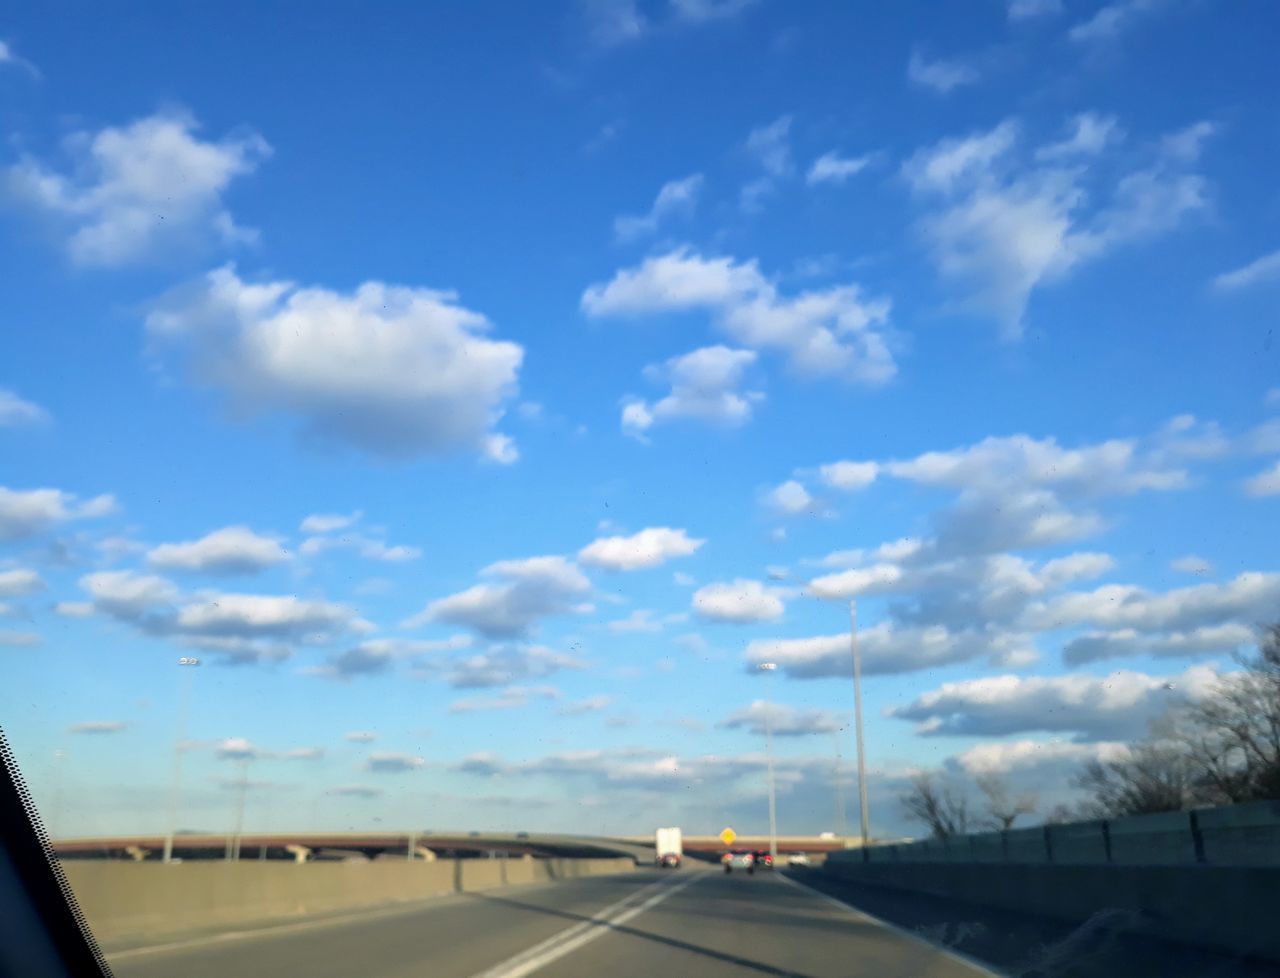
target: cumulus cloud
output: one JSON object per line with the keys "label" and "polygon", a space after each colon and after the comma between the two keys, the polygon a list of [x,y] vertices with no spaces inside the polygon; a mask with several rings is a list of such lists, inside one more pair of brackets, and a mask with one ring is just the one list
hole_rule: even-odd
{"label": "cumulus cloud", "polygon": [[695,23],[702,23],[734,17],[759,2],[759,0],[670,0],[672,14],[679,20]]}
{"label": "cumulus cloud", "polygon": [[542,618],[571,612],[577,600],[590,590],[590,583],[575,564],[561,556],[544,556],[518,560],[499,561],[481,570],[481,576],[498,579],[499,583],[483,583],[429,603],[424,610],[405,623],[410,626],[431,622],[446,622],[467,627],[489,638],[509,638],[527,635]]}
{"label": "cumulus cloud", "polygon": [[585,20],[589,39],[595,45],[602,48],[613,47],[640,39],[650,28],[649,21],[641,11],[636,0],[578,0]]}
{"label": "cumulus cloud", "polygon": [[768,124],[757,127],[750,132],[745,143],[746,153],[754,160],[761,170],[761,175],[744,185],[740,193],[740,202],[743,209],[748,212],[759,211],[764,198],[772,194],[778,181],[790,176],[794,171],[789,140],[792,117],[786,114]]}
{"label": "cumulus cloud", "polygon": [[1238,652],[1256,641],[1256,634],[1249,625],[1232,622],[1208,625],[1168,632],[1143,632],[1130,628],[1087,633],[1070,640],[1063,648],[1063,661],[1069,665],[1078,665],[1106,659],[1140,656],[1186,657],[1214,653],[1229,653]]}
{"label": "cumulus cloud", "polygon": [[557,714],[564,716],[581,716],[600,712],[614,703],[614,697],[606,694],[598,694],[567,703],[557,709]]}
{"label": "cumulus cloud", "polygon": [[304,539],[298,549],[303,556],[313,557],[332,550],[351,550],[366,559],[392,563],[402,563],[417,559],[422,556],[422,549],[411,545],[391,545],[376,537],[354,532],[347,532],[334,535],[311,536]]}
{"label": "cumulus cloud", "polygon": [[1071,120],[1071,132],[1064,140],[1043,146],[1035,151],[1036,160],[1069,160],[1074,158],[1095,156],[1103,151],[1110,143],[1123,138],[1123,132],[1114,116],[1106,116],[1093,112],[1081,112]]}
{"label": "cumulus cloud", "polygon": [[358,522],[363,516],[363,511],[357,510],[349,514],[331,513],[318,513],[309,515],[302,520],[299,527],[301,532],[309,534],[324,534],[346,529]]}
{"label": "cumulus cloud", "polygon": [[123,721],[84,721],[72,724],[68,729],[70,733],[78,734],[101,735],[117,733],[126,730],[129,725]]}
{"label": "cumulus cloud", "polygon": [[578,552],[578,560],[585,565],[616,571],[628,571],[659,566],[670,560],[693,555],[703,546],[706,540],[690,537],[684,528],[650,527],[629,536],[615,536],[598,538]]}
{"label": "cumulus cloud", "polygon": [[40,406],[24,399],[12,390],[0,387],[0,428],[27,426],[45,423],[50,420],[47,412]]}
{"label": "cumulus cloud", "polygon": [[31,647],[41,644],[42,640],[40,635],[30,632],[23,632],[11,630],[0,630],[0,647],[11,647],[18,648]]}
{"label": "cumulus cloud", "polygon": [[1190,216],[1207,208],[1209,187],[1204,177],[1192,169],[1204,139],[1213,129],[1203,122],[1166,138],[1143,166],[1116,175],[1100,165],[1104,155],[1084,152],[1106,141],[1098,130],[1101,117],[1091,116],[1069,141],[1040,148],[1040,160],[1019,159],[1020,130],[1012,120],[987,131],[944,140],[916,152],[902,167],[903,176],[928,208],[918,227],[942,276],[968,286],[973,306],[996,317],[1007,339],[1020,337],[1030,294],[1041,285],[1061,281],[1080,266],[1120,247],[1173,231]]}
{"label": "cumulus cloud", "polygon": [[37,571],[27,568],[14,568],[9,570],[0,570],[0,598],[18,597],[32,594],[45,589],[45,583]]}
{"label": "cumulus cloud", "polygon": [[1124,670],[1101,676],[1077,674],[1026,677],[1003,675],[948,683],[921,695],[908,704],[889,709],[887,715],[916,722],[916,734],[928,736],[996,736],[1037,732],[1070,733],[1079,741],[1119,741],[1137,739],[1145,733],[1151,721],[1173,705],[1202,698],[1220,682],[1220,674],[1214,666],[1194,666],[1175,676],[1158,676]]}
{"label": "cumulus cloud", "polygon": [[816,512],[819,503],[798,480],[788,480],[765,492],[763,497],[766,504],[779,512],[789,515]]}
{"label": "cumulus cloud", "polygon": [[1280,250],[1276,250],[1260,257],[1239,268],[1218,275],[1213,281],[1215,288],[1225,291],[1234,291],[1255,285],[1280,279]]}
{"label": "cumulus cloud", "polygon": [[669,383],[671,392],[655,402],[632,397],[624,399],[621,422],[623,432],[645,440],[646,433],[656,424],[679,419],[685,419],[726,426],[740,426],[751,419],[754,406],[765,399],[764,393],[756,390],[741,390],[746,370],[758,360],[755,351],[731,349],[722,345],[715,345],[670,358],[663,364],[646,367],[644,376],[653,383]]}
{"label": "cumulus cloud", "polygon": [[163,577],[121,570],[96,572],[83,576],[79,582],[90,598],[94,610],[129,625],[152,637],[173,637],[191,646],[224,655],[232,661],[287,657],[293,644],[324,644],[353,632],[367,631],[371,626],[346,605],[298,597],[202,591],[187,595]]}
{"label": "cumulus cloud", "polygon": [[1095,43],[1113,41],[1144,16],[1156,10],[1164,4],[1164,0],[1119,0],[1101,7],[1092,17],[1073,26],[1068,32],[1069,39],[1079,43]]}
{"label": "cumulus cloud", "polygon": [[1270,467],[1244,481],[1244,491],[1251,496],[1267,496],[1280,494],[1280,460]]}
{"label": "cumulus cloud", "polygon": [[344,734],[344,740],[354,743],[365,744],[374,742],[377,738],[377,734],[370,731],[352,731]]}
{"label": "cumulus cloud", "polygon": [[74,494],[57,489],[46,488],[27,490],[15,490],[0,485],[0,541],[16,540],[34,536],[59,524],[73,520],[104,517],[115,512],[117,505],[113,496],[101,495],[81,502]]}
{"label": "cumulus cloud", "polygon": [[792,367],[801,374],[837,376],[851,382],[877,386],[891,380],[897,370],[885,336],[890,306],[888,299],[865,297],[859,286],[852,284],[782,296],[776,285],[763,275],[756,261],[738,262],[731,258],[705,258],[686,247],[648,258],[634,268],[619,270],[609,282],[590,285],[582,295],[581,306],[589,316],[635,316],[663,312],[704,310],[712,314],[718,328],[735,341],[756,350],[774,349],[786,354]]}
{"label": "cumulus cloud", "polygon": [[247,739],[240,737],[231,737],[218,742],[214,749],[215,756],[220,759],[229,760],[254,760],[269,754]]}
{"label": "cumulus cloud", "polygon": [[456,700],[449,705],[449,712],[454,714],[497,711],[517,708],[526,705],[534,700],[553,700],[559,698],[559,691],[552,686],[507,686],[491,697],[468,697]]}
{"label": "cumulus cloud", "polygon": [[872,159],[869,155],[853,158],[840,156],[836,151],[830,151],[817,158],[810,167],[806,175],[806,182],[811,186],[825,183],[842,184],[868,166]]}
{"label": "cumulus cloud", "polygon": [[741,729],[763,737],[769,729],[775,736],[794,737],[822,733],[830,733],[841,729],[846,723],[840,716],[830,711],[818,709],[803,709],[758,700],[731,713],[718,725],[727,729]]}
{"label": "cumulus cloud", "polygon": [[690,216],[693,212],[704,181],[702,174],[694,174],[684,178],[667,182],[660,189],[649,211],[642,215],[625,215],[614,220],[614,236],[621,242],[629,242],[646,235],[654,234],[666,219],[679,216]]}
{"label": "cumulus cloud", "polygon": [[660,632],[663,628],[662,622],[656,619],[653,611],[646,609],[636,609],[626,617],[608,622],[606,627],[612,632],[619,634],[650,633]]}
{"label": "cumulus cloud", "polygon": [[1187,555],[1171,561],[1170,566],[1172,570],[1195,575],[1206,575],[1212,572],[1213,566],[1208,560],[1196,555]]}
{"label": "cumulus cloud", "polygon": [[385,752],[387,753],[374,753],[369,756],[365,763],[366,770],[377,773],[404,773],[422,768],[425,764],[424,758],[406,754]]}
{"label": "cumulus cloud", "polygon": [[231,526],[212,532],[200,539],[188,542],[163,544],[150,550],[146,560],[153,566],[165,569],[224,574],[244,574],[257,572],[288,560],[289,556],[278,538],[258,535],[246,526]]}
{"label": "cumulus cloud", "polygon": [[1022,21],[1062,13],[1062,0],[1009,0],[1007,14],[1010,21]]}
{"label": "cumulus cloud", "polygon": [[777,620],[783,615],[784,608],[779,589],[767,587],[757,580],[736,579],[729,582],[719,582],[707,585],[694,592],[692,599],[692,608],[700,617],[711,621],[742,624]]}
{"label": "cumulus cloud", "polygon": [[73,134],[64,143],[70,166],[65,174],[29,156],[7,171],[12,195],[66,229],[68,254],[78,265],[115,266],[212,241],[227,245],[256,241],[257,232],[236,225],[222,197],[235,178],[252,172],[272,151],[263,138],[251,132],[213,142],[200,139],[198,122],[188,113],[174,111],[149,116],[122,127]]}
{"label": "cumulus cloud", "polygon": [[317,746],[304,747],[294,748],[284,751],[281,757],[286,760],[297,761],[321,760],[325,755],[325,748]]}
{"label": "cumulus cloud", "polygon": [[459,305],[453,292],[366,282],[348,294],[284,281],[245,283],[229,265],[161,299],[147,317],[147,329],[158,347],[179,349],[197,382],[223,391],[238,415],[283,414],[297,419],[306,438],[343,444],[382,458],[397,459],[469,450],[496,462],[514,461],[514,446],[492,430],[515,392],[524,350],[517,344],[488,337],[491,328],[484,316]]}
{"label": "cumulus cloud", "polygon": [[875,462],[840,461],[820,466],[820,476],[824,484],[832,488],[844,491],[860,490],[872,484],[878,475],[879,467]]}
{"label": "cumulus cloud", "polygon": [[470,647],[472,640],[468,635],[456,635],[444,640],[422,640],[383,638],[366,640],[340,652],[328,656],[323,665],[306,669],[306,673],[344,680],[389,672],[397,662]]}
{"label": "cumulus cloud", "polygon": [[476,653],[460,655],[433,667],[425,674],[425,678],[442,678],[455,688],[483,688],[513,685],[550,676],[560,671],[582,669],[586,665],[580,658],[543,646],[500,645]]}
{"label": "cumulus cloud", "polygon": [[372,799],[380,796],[385,792],[382,788],[361,784],[346,784],[333,787],[327,790],[326,794],[344,797],[351,797],[361,799]]}
{"label": "cumulus cloud", "polygon": [[909,81],[913,84],[941,94],[947,94],[959,87],[977,82],[980,77],[975,67],[962,61],[954,59],[945,59],[929,60],[918,50],[913,50],[908,61],[907,74]]}
{"label": "cumulus cloud", "polygon": [[1052,780],[1060,783],[1081,767],[1085,762],[1096,759],[1104,761],[1120,759],[1128,754],[1127,744],[1117,742],[1083,743],[1022,739],[1015,741],[1007,741],[979,744],[956,755],[950,765],[970,775],[995,774],[1013,774],[1034,769],[1046,769]]}

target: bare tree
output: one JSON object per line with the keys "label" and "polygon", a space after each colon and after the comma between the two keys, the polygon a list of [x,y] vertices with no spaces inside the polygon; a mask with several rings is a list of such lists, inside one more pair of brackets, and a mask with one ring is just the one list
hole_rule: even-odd
{"label": "bare tree", "polygon": [[1054,825],[1065,824],[1086,819],[1090,816],[1086,813],[1081,813],[1067,805],[1061,803],[1054,806],[1046,815],[1044,821],[1046,825]]}
{"label": "bare tree", "polygon": [[963,834],[969,830],[968,800],[952,783],[933,773],[922,773],[911,777],[911,789],[901,796],[901,802],[908,817],[928,826],[933,836],[940,839]]}
{"label": "bare tree", "polygon": [[1207,697],[1187,709],[1185,739],[1197,771],[1199,784],[1208,800],[1225,803],[1280,799],[1280,623],[1268,627],[1260,638],[1257,655],[1240,660],[1242,670],[1223,676],[1214,690]]}
{"label": "bare tree", "polygon": [[1194,768],[1188,752],[1182,744],[1165,740],[1150,739],[1132,747],[1126,757],[1106,761],[1096,760],[1088,762],[1074,784],[1092,796],[1086,810],[1095,817],[1116,817],[1182,810],[1194,801]]}
{"label": "bare tree", "polygon": [[1005,781],[995,773],[989,773],[975,777],[975,781],[985,800],[985,822],[994,829],[1003,831],[1012,828],[1018,816],[1032,814],[1037,809],[1038,801],[1035,795],[1027,793],[1013,798]]}

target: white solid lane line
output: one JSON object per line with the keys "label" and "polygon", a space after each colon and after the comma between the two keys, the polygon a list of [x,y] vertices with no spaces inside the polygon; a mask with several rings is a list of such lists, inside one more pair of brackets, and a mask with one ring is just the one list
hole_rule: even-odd
{"label": "white solid lane line", "polygon": [[990,978],[1008,978],[988,964],[966,954],[930,940],[920,935],[904,929],[792,878],[782,872],[780,879],[845,912],[867,920],[903,938],[918,944],[924,945],[943,955],[972,968],[980,975]]}
{"label": "white solid lane line", "polygon": [[[664,879],[597,913],[589,919],[567,929],[507,960],[472,977],[474,978],[523,978],[585,945],[609,933],[615,928],[642,914],[697,881],[701,874],[688,877],[673,885]],[[634,902],[643,896],[642,902]]]}

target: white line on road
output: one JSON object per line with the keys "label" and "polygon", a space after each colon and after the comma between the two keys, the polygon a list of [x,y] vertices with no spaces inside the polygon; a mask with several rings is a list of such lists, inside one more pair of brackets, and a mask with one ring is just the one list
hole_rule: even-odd
{"label": "white line on road", "polygon": [[[695,874],[670,886],[666,880],[658,882],[599,912],[589,919],[560,932],[519,954],[472,977],[475,978],[523,978],[606,934],[664,901],[701,878],[702,874]],[[646,896],[641,903],[634,902]]]}
{"label": "white line on road", "polygon": [[846,912],[870,921],[895,934],[912,942],[926,946],[941,954],[976,970],[978,974],[992,978],[1006,978],[1006,976],[995,970],[989,965],[964,953],[935,942],[898,926],[854,906],[781,873],[778,877],[783,881],[808,893]]}

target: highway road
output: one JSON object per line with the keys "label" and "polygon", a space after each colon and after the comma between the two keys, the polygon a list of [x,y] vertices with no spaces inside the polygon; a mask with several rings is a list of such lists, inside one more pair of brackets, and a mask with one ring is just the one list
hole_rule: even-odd
{"label": "highway road", "polygon": [[543,978],[646,978],[652,976],[855,978],[977,978],[993,972],[870,918],[830,898],[771,872],[725,875],[715,868],[691,866],[677,872],[645,871],[449,896],[418,905],[323,920],[293,922],[252,932],[201,937],[109,953],[108,960],[118,978],[254,978],[258,976],[305,975],[311,978],[515,978],[535,974]]}

